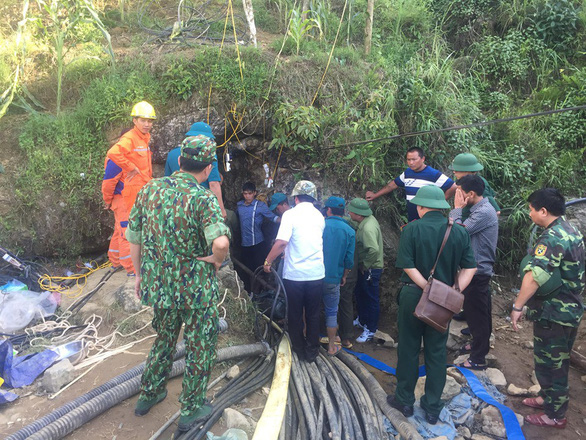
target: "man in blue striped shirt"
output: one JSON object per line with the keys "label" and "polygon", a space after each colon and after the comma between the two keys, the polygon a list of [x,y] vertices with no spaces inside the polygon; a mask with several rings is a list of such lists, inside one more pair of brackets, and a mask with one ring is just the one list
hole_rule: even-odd
{"label": "man in blue striped shirt", "polygon": [[409,201],[414,198],[417,192],[421,187],[429,185],[434,185],[441,188],[444,192],[447,199],[451,198],[454,194],[456,190],[456,185],[453,180],[448,177],[441,172],[425,164],[425,155],[423,150],[418,147],[413,147],[408,149],[406,159],[408,167],[403,173],[377,192],[366,191],[366,200],[371,201],[383,195],[390,193],[399,187],[404,188],[407,202],[408,222],[419,218],[416,206]]}

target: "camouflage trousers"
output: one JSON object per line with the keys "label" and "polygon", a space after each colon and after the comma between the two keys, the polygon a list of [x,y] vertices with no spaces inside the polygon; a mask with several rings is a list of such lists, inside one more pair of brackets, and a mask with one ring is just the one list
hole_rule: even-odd
{"label": "camouflage trousers", "polygon": [[171,369],[176,343],[183,323],[185,324],[183,336],[185,341],[186,349],[185,361],[186,365],[182,385],[182,392],[179,398],[181,405],[181,416],[188,416],[203,405],[205,397],[209,375],[216,359],[216,346],[218,331],[218,318],[217,307],[211,307],[206,309],[154,309],[154,317],[151,325],[157,334],[149,355],[141,381],[141,389],[139,400],[150,400],[157,397],[165,389]]}
{"label": "camouflage trousers", "polygon": [[569,395],[568,377],[570,364],[570,353],[577,334],[577,327],[564,326],[548,321],[534,321],[534,357],[536,377],[541,387],[540,395],[544,400],[544,406],[545,414],[551,418],[561,419],[565,417],[568,405]]}

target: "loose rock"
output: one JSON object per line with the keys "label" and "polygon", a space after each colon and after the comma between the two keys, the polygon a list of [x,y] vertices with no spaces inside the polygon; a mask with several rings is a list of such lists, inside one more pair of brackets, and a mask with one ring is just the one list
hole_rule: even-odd
{"label": "loose rock", "polygon": [[[451,376],[447,376],[445,385],[444,389],[442,393],[441,399],[445,400],[449,400],[461,392],[461,387],[459,383]],[[426,377],[419,377],[415,390],[415,398],[420,399],[424,394],[425,387]]]}
{"label": "loose rock", "polygon": [[231,367],[226,374],[226,379],[231,380],[238,376],[240,374],[240,370],[238,365],[235,365]]}
{"label": "loose rock", "polygon": [[231,408],[226,408],[223,413],[223,416],[225,420],[227,428],[236,428],[241,429],[245,431],[251,429],[251,425],[247,418],[241,413]]}
{"label": "loose rock", "polygon": [[457,429],[458,434],[465,439],[469,439],[471,436],[472,435],[470,430],[468,427],[464,426],[459,426]]}
{"label": "loose rock", "polygon": [[40,388],[48,393],[56,393],[65,385],[72,381],[75,377],[74,367],[68,359],[64,359],[46,370],[40,384]]}
{"label": "loose rock", "polygon": [[[506,430],[502,418],[498,409],[492,406],[490,406],[481,411],[481,423],[482,427],[481,430],[486,433],[498,437],[506,437]],[[521,427],[523,425],[523,418],[521,415],[515,414]],[[471,439],[475,439],[474,435]]]}
{"label": "loose rock", "polygon": [[527,396],[529,395],[529,391],[527,389],[521,388],[518,387],[513,384],[509,384],[508,388],[507,389],[507,393],[512,396]]}
{"label": "loose rock", "polygon": [[135,277],[129,277],[123,285],[115,292],[115,296],[117,301],[127,313],[135,313],[142,308],[140,301],[137,297],[135,293]]}
{"label": "loose rock", "polygon": [[533,341],[526,341],[523,343],[523,347],[528,349],[532,349],[534,348],[534,344]]}
{"label": "loose rock", "polygon": [[506,387],[507,383],[507,381],[504,375],[500,370],[493,368],[489,368],[485,370],[485,373],[487,377],[495,386],[499,387]]}
{"label": "loose rock", "polygon": [[384,341],[384,343],[389,345],[390,346],[394,347],[399,346],[397,345],[392,337],[386,333],[379,330],[377,330],[374,336],[374,340],[379,339]]}

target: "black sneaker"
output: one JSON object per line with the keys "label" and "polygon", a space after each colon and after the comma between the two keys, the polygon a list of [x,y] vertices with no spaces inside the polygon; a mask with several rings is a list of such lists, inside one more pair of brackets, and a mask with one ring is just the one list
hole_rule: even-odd
{"label": "black sneaker", "polygon": [[454,315],[453,316],[452,320],[453,319],[457,321],[466,321],[466,319],[465,315],[463,311],[462,311]]}
{"label": "black sneaker", "polygon": [[387,398],[387,403],[392,407],[396,409],[402,413],[406,418],[413,416],[414,410],[412,404],[411,406],[407,405],[403,405],[394,398],[394,396],[388,395]]}

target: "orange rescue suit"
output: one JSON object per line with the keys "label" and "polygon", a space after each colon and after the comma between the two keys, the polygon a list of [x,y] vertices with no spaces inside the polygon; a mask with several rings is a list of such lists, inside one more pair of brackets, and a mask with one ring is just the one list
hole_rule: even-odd
{"label": "orange rescue suit", "polygon": [[[121,179],[124,183],[124,188],[122,194],[128,213],[130,213],[139,191],[148,181],[152,179],[152,153],[149,147],[150,133],[143,134],[136,127],[125,133],[113,147],[111,147],[106,156],[122,169],[122,174]],[[140,172],[129,180],[126,175],[137,168]]]}

